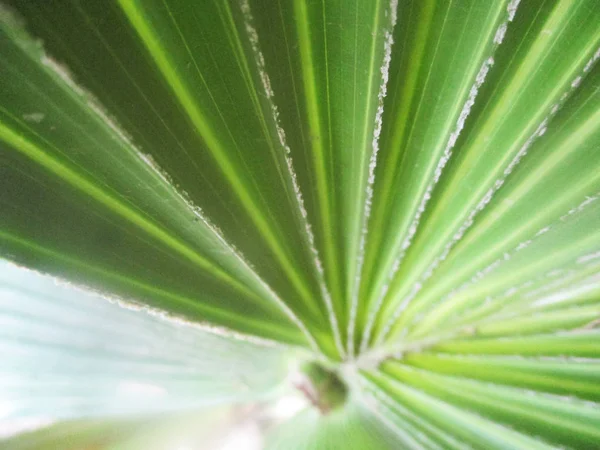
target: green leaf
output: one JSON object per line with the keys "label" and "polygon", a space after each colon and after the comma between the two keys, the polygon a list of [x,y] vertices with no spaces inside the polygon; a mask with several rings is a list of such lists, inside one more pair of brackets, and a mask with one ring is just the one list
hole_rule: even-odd
{"label": "green leaf", "polygon": [[[491,420],[483,418],[477,414],[462,409],[435,396],[399,382],[393,377],[389,377],[379,374],[366,374],[367,384],[366,389],[373,391],[374,395],[379,395],[380,401],[385,401],[403,405],[416,413],[432,426],[437,429],[437,433],[458,442],[460,448],[466,445],[478,448],[485,448],[502,449],[506,448],[523,449],[543,449],[551,447],[541,441],[510,429]],[[426,428],[420,428],[419,432],[423,432]]]}
{"label": "green leaf", "polygon": [[263,47],[265,66],[275,93],[291,93],[292,97],[281,101],[280,118],[297,165],[299,184],[307,194],[307,209],[315,229],[315,240],[322,254],[324,271],[332,299],[332,328],[339,349],[348,341],[348,353],[354,353],[354,326],[358,304],[358,292],[366,235],[366,222],[372,195],[373,172],[377,151],[392,45],[392,30],[396,20],[396,2],[355,1],[350,5],[339,1],[313,2],[298,1],[251,2],[255,12],[258,34],[270,36],[269,44]]}
{"label": "green leaf", "polygon": [[[600,33],[596,25],[598,17],[593,3],[561,1],[539,7],[525,3],[522,14],[516,15],[515,32],[511,33],[511,26],[494,59],[499,70],[493,71],[486,92],[478,99],[479,105],[466,132],[462,134],[456,156],[451,161],[427,211],[425,221],[419,225],[419,232],[402,263],[402,267],[391,284],[386,298],[389,300],[380,314],[388,320],[380,320],[380,337],[386,336],[393,324],[397,333],[405,325],[424,297],[412,301],[425,286],[432,285],[437,278],[434,272],[471,226],[477,224],[479,211],[500,201],[494,195],[498,190],[516,182],[511,173],[521,160],[544,149],[538,139],[549,129],[561,126],[553,118],[567,100],[586,102],[590,95],[570,99],[592,67],[600,42]],[[589,139],[597,132],[597,108],[591,107],[587,117],[577,125],[587,127],[582,137]],[[586,147],[573,142],[569,145],[583,157]],[[400,320],[395,321],[410,302],[414,305]],[[579,133],[572,128],[568,128],[570,139],[578,139]],[[563,208],[563,212],[578,204],[573,203]],[[529,208],[537,207],[537,203],[528,202]],[[585,193],[594,192],[593,187]]]}
{"label": "green leaf", "polygon": [[229,409],[217,408],[207,412],[137,417],[118,420],[103,419],[97,420],[80,420],[63,422],[35,431],[23,434],[2,443],[4,448],[13,450],[28,450],[55,449],[76,450],[84,448],[106,448],[124,450],[131,450],[143,448],[151,450],[160,450],[175,445],[181,447],[219,442],[220,436],[235,416]]}
{"label": "green leaf", "polygon": [[271,396],[284,379],[294,352],[267,342],[235,335],[216,328],[204,328],[196,324],[173,319],[161,313],[118,299],[108,299],[2,261],[0,267],[0,346],[3,355],[0,397],[7,412],[3,419],[15,420],[31,417],[59,419],[139,414],[205,407],[216,404],[249,401]]}
{"label": "green leaf", "polygon": [[600,11],[597,0],[402,1],[340,0],[120,0],[114,2],[9,0],[0,10],[0,259],[0,431],[55,424],[1,443],[17,448],[136,448],[256,446],[287,449],[368,448],[484,449],[591,448],[600,440],[599,392],[600,336],[600,152]]}
{"label": "green leaf", "polygon": [[[2,238],[3,252],[11,254],[20,262],[44,269],[48,268],[104,289],[113,289],[122,294],[142,298],[155,306],[202,320],[206,319],[248,332],[298,343],[304,339],[289,326],[291,320],[305,329],[303,322],[260,277],[184,192],[177,190],[153,161],[134,146],[124,133],[100,108],[94,99],[77,87],[65,71],[44,53],[37,44],[26,37],[18,26],[6,19],[3,24],[3,91],[0,133],[5,147],[2,182]],[[42,119],[31,121],[31,113]],[[139,261],[151,262],[140,267]],[[196,300],[199,292],[203,301]]]}
{"label": "green leaf", "polygon": [[326,450],[340,448],[340,444],[349,449],[379,448],[383,449],[392,448],[397,444],[395,436],[367,409],[357,400],[353,400],[345,409],[335,411],[326,416],[320,416],[316,410],[312,409],[303,411],[291,420],[273,431],[264,448],[271,449],[307,450],[316,448]]}
{"label": "green leaf", "polygon": [[[485,355],[456,355],[440,353],[413,353],[406,356],[403,360],[405,364],[429,370],[435,372],[530,389],[565,395],[574,395],[578,398],[597,401],[600,396],[597,386],[600,375],[598,362],[593,360],[585,361],[570,360],[563,357],[553,358],[538,358],[508,357]],[[570,365],[569,362],[578,362]]]}
{"label": "green leaf", "polygon": [[385,106],[385,114],[381,139],[382,147],[375,179],[374,211],[369,225],[370,231],[361,293],[366,321],[360,324],[361,348],[365,349],[372,332],[376,315],[381,306],[416,231],[417,226],[443,170],[454,150],[455,145],[483,82],[493,63],[495,53],[501,39],[500,35],[512,19],[512,5],[507,9],[508,2],[498,1],[492,6],[475,1],[467,1],[456,7],[449,3],[411,1],[399,3],[399,22],[395,32],[396,50],[393,55],[391,68],[392,74]]}
{"label": "green leaf", "polygon": [[504,423],[514,429],[531,435],[542,434],[546,441],[561,445],[568,445],[585,448],[597,442],[600,432],[597,426],[600,421],[600,414],[595,405],[574,399],[567,400],[560,396],[495,385],[491,383],[465,379],[461,377],[432,374],[424,370],[408,368],[401,363],[389,362],[382,369],[385,374],[390,374],[396,382],[418,387],[425,392],[442,398],[447,402],[487,416],[496,421]]}

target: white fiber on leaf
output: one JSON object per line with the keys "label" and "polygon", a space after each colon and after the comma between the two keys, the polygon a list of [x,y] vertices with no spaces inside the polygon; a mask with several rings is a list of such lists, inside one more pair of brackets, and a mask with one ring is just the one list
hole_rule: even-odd
{"label": "white fiber on leaf", "polygon": [[[551,107],[546,117],[542,119],[535,130],[524,143],[503,171],[503,175],[497,179],[480,200],[474,209],[469,214],[467,218],[455,233],[453,237],[445,246],[441,254],[435,258],[420,278],[420,282],[417,289],[413,288],[411,292],[402,300],[400,304],[386,324],[378,340],[383,340],[388,334],[396,321],[411,301],[415,298],[423,283],[432,276],[434,271],[446,258],[454,246],[462,238],[469,228],[473,225],[475,218],[490,202],[495,193],[500,189],[505,182],[507,178],[526,155],[529,149],[538,138],[544,135],[547,129],[549,122],[565,103],[575,89],[579,87],[580,81],[574,82],[582,77],[582,75],[577,75],[569,86],[568,90],[562,94],[558,102]],[[597,51],[584,66],[582,73],[584,73],[589,64],[596,60]]]}
{"label": "white fiber on leaf", "polygon": [[[334,311],[331,297],[325,281],[324,271],[315,242],[314,235],[309,221],[302,194],[293,165],[291,150],[286,141],[286,134],[280,122],[278,110],[273,98],[274,94],[266,69],[264,57],[260,49],[258,34],[253,24],[254,21],[248,0],[240,0],[240,6],[243,14],[245,27],[253,52],[255,61],[269,105],[281,148],[284,150],[284,156],[289,177],[290,177],[295,195],[296,204],[304,230],[307,245],[311,253],[321,294],[327,308],[329,320],[331,324],[337,349],[341,355],[345,354],[341,338],[337,317]],[[303,323],[295,315],[293,321],[300,327],[315,351],[320,352],[314,338]],[[286,313],[293,314],[287,306]]]}
{"label": "white fiber on leaf", "polygon": [[393,43],[393,33],[397,20],[397,12],[398,4],[397,0],[391,0],[389,5],[390,17],[389,29],[386,29],[384,36],[384,54],[382,66],[380,68],[381,80],[378,95],[378,102],[372,141],[372,150],[369,163],[368,180],[365,193],[366,193],[359,244],[359,251],[357,259],[356,273],[352,293],[350,315],[348,326],[348,354],[354,355],[356,319],[359,299],[358,298],[360,287],[362,270],[364,262],[365,250],[374,191],[373,186],[375,182],[375,173],[377,162],[377,157],[379,150],[379,140],[382,126],[384,109],[384,101],[387,94],[387,86],[389,79],[389,72]]}

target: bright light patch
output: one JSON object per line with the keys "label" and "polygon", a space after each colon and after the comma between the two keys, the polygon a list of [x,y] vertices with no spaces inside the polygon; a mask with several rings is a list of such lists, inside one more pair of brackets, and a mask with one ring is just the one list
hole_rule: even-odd
{"label": "bright light patch", "polygon": [[26,432],[30,432],[45,427],[49,426],[54,423],[53,419],[46,417],[34,417],[30,418],[19,418],[0,422],[0,439],[4,439]]}
{"label": "bright light patch", "polygon": [[117,390],[119,394],[135,395],[146,396],[163,396],[167,394],[167,390],[160,386],[148,383],[144,383],[133,381],[124,381],[118,384]]}
{"label": "bright light patch", "polygon": [[278,419],[285,420],[291,418],[303,409],[309,405],[305,397],[298,395],[288,395],[279,399],[273,406],[271,412],[274,417]]}
{"label": "bright light patch", "polygon": [[260,450],[262,447],[262,436],[257,424],[253,422],[248,422],[232,430],[217,448],[219,450]]}

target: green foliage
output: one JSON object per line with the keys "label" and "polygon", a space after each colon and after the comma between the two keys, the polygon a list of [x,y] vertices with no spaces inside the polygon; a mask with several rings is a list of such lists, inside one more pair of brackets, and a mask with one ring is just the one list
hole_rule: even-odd
{"label": "green foliage", "polygon": [[[600,169],[600,5],[598,0],[403,0],[162,0],[66,1],[10,0],[0,8],[0,266],[0,422],[69,420],[6,442],[11,448],[70,447],[149,448],[150,436],[193,435],[196,442],[212,435],[209,428],[231,426],[243,403],[240,422],[268,428],[264,447],[285,449],[370,448],[592,448],[600,443]],[[307,396],[305,409],[285,422],[269,407],[290,396]],[[215,414],[190,412],[218,405]],[[207,427],[192,431],[195,418]]]}
{"label": "green foliage", "polygon": [[320,364],[313,362],[306,362],[301,365],[301,371],[303,378],[297,386],[312,402],[324,415],[343,406],[347,400],[348,392],[347,387],[336,371],[324,367]]}

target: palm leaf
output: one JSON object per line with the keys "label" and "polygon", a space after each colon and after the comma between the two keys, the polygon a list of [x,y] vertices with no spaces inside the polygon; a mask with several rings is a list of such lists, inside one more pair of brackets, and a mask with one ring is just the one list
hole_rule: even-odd
{"label": "palm leaf", "polygon": [[[0,417],[8,429],[65,421],[6,441],[9,448],[146,448],[187,436],[193,445],[225,446],[215,429],[250,430],[266,448],[592,448],[600,441],[598,412],[600,207],[599,6],[597,0],[407,1],[284,0],[57,2],[11,0],[0,9],[0,340],[2,346]],[[207,422],[205,428],[193,431],[193,421]]]}

